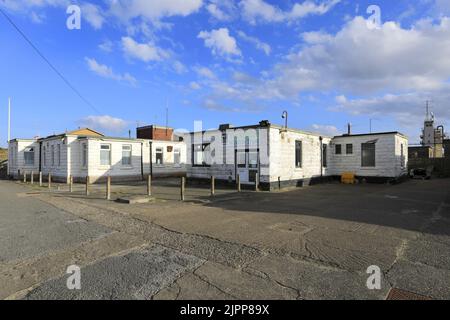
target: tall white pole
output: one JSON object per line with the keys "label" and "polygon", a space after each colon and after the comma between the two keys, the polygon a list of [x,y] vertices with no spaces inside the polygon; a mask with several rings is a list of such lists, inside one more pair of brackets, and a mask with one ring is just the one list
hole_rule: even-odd
{"label": "tall white pole", "polygon": [[11,138],[11,98],[9,98],[8,101],[8,145]]}

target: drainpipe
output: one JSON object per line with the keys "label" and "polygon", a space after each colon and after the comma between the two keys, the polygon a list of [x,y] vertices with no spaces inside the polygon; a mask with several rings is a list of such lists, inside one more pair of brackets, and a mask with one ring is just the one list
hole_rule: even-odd
{"label": "drainpipe", "polygon": [[321,178],[323,178],[323,137],[321,136],[319,137],[320,143],[320,158],[321,160],[320,159],[321,171]]}
{"label": "drainpipe", "polygon": [[143,156],[144,142],[141,142],[141,177],[143,181],[144,179],[144,161]]}
{"label": "drainpipe", "polygon": [[152,153],[153,155],[152,148],[152,141],[148,142],[150,143],[150,175],[152,179],[153,177],[153,168]]}
{"label": "drainpipe", "polygon": [[42,141],[40,141],[39,144],[39,172],[43,171],[42,170]]}

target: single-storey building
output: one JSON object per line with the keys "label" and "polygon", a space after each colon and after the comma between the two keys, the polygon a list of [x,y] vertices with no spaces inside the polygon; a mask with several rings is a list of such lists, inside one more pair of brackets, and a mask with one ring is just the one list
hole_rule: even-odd
{"label": "single-storey building", "polygon": [[254,185],[257,180],[262,190],[273,190],[290,186],[302,186],[339,176],[345,173],[353,173],[360,179],[371,181],[386,181],[398,179],[407,174],[408,148],[408,138],[397,132],[391,132],[368,134],[350,134],[332,137],[305,131],[273,125],[266,121],[261,121],[258,125],[237,127],[222,124],[217,130],[197,131],[185,135],[184,140],[187,146],[187,177],[199,179],[208,179],[213,175],[217,179],[234,183],[239,175],[241,184]]}
{"label": "single-storey building", "polygon": [[86,128],[47,137],[34,139],[14,139],[9,142],[9,156],[8,175],[13,178],[18,178],[25,173],[29,174],[42,172],[44,176],[51,174],[54,181],[66,182],[72,176],[75,181],[84,181],[88,175],[92,183],[110,176],[116,180],[130,180],[143,179],[146,175],[159,176],[184,175],[186,170],[186,148],[184,143],[179,141],[140,139],[134,139],[107,137],[93,130]]}

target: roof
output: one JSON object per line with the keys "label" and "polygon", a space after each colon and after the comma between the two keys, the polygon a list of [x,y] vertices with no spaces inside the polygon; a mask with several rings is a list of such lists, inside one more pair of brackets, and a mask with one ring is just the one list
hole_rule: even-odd
{"label": "roof", "polygon": [[397,131],[392,131],[394,132],[381,132],[375,133],[357,134],[353,134],[347,135],[349,134],[345,134],[338,136],[333,137],[335,138],[340,138],[351,137],[368,136],[386,135],[400,135],[404,137],[406,137],[405,135]]}
{"label": "roof", "polygon": [[94,136],[104,136],[103,134],[96,131],[92,129],[88,128],[81,128],[79,129],[67,132],[65,133],[68,135],[77,135]]}

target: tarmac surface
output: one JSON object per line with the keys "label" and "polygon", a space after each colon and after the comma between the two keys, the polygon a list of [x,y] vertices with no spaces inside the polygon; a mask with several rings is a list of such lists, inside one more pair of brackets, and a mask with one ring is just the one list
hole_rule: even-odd
{"label": "tarmac surface", "polygon": [[[275,193],[238,192],[228,189],[218,189],[216,197],[211,197],[207,188],[187,187],[187,201],[180,202],[177,181],[155,182],[153,192],[154,202],[129,205],[104,200],[103,186],[94,186],[89,197],[83,195],[83,186],[75,186],[75,193],[68,193],[64,185],[57,186],[49,193],[47,189],[8,181],[0,181],[0,298],[7,299],[386,299],[392,287],[435,299],[450,299],[450,179],[426,181],[416,180],[397,185],[381,185],[371,184],[353,185],[327,184]],[[67,268],[70,264],[81,267],[81,290],[67,289]],[[115,185],[112,192],[113,198],[129,194],[145,194],[145,185],[136,184],[132,186]],[[366,284],[369,276],[367,270],[372,265],[381,269],[381,289],[369,290]]]}

